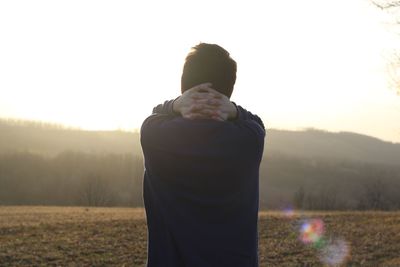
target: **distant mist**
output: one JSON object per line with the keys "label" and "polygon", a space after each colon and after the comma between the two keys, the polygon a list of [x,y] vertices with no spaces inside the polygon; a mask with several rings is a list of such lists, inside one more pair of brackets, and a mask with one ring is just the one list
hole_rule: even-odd
{"label": "distant mist", "polygon": [[[0,204],[9,205],[73,205],[96,206],[142,206],[143,161],[138,132],[106,131],[87,131],[65,128],[61,126],[27,121],[0,120]],[[260,208],[279,209],[290,207],[315,210],[348,209],[376,209],[387,210],[400,208],[400,145],[353,133],[332,133],[318,130],[290,131],[268,129],[260,176]]]}

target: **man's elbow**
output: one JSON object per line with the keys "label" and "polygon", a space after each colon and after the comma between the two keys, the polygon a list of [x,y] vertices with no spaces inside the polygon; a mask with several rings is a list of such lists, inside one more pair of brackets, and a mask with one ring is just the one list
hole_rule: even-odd
{"label": "man's elbow", "polygon": [[140,130],[140,140],[142,147],[145,147],[152,142],[151,140],[152,132],[154,132],[152,129],[153,125],[154,126],[151,120],[153,115],[149,117],[143,122],[143,123]]}

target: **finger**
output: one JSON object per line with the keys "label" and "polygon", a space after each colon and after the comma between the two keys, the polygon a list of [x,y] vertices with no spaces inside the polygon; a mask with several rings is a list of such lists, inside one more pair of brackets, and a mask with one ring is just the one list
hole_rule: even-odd
{"label": "finger", "polygon": [[221,113],[215,110],[203,110],[195,113],[197,114],[201,114],[209,118],[214,118],[212,119],[218,118],[222,118],[220,119],[224,120],[228,117],[227,116],[225,113]]}
{"label": "finger", "polygon": [[229,118],[229,114],[228,112],[224,112],[220,110],[216,110],[215,112],[217,116],[223,119],[223,120],[227,120],[228,116]]}
{"label": "finger", "polygon": [[219,106],[206,104],[194,104],[188,108],[189,112],[212,112],[217,114],[221,113]]}
{"label": "finger", "polygon": [[191,94],[191,98],[194,99],[207,99],[216,98],[214,97],[210,94],[206,92],[194,92]]}
{"label": "finger", "polygon": [[194,100],[194,103],[197,104],[207,104],[209,100],[210,99],[204,98],[198,98]]}
{"label": "finger", "polygon": [[[208,97],[217,99],[221,99],[222,98],[222,94],[218,93],[220,92],[215,91],[215,92],[210,91],[207,93]],[[212,90],[214,89],[209,89]]]}
{"label": "finger", "polygon": [[203,87],[199,90],[196,91],[199,93],[201,93],[210,95],[210,96],[219,98],[225,96],[219,92],[215,89],[210,86],[208,87]]}
{"label": "finger", "polygon": [[205,99],[205,98],[204,94],[198,92],[194,92],[191,96],[191,98],[196,100],[199,99]]}
{"label": "finger", "polygon": [[197,104],[201,104],[213,106],[220,106],[221,104],[220,100],[216,99],[204,98],[199,98],[195,100],[196,105]]}
{"label": "finger", "polygon": [[195,86],[188,90],[190,90],[196,92],[208,92],[209,89],[211,89],[212,84],[208,82],[207,83],[203,83]]}
{"label": "finger", "polygon": [[202,90],[200,90],[200,92],[205,93],[207,93],[211,95],[212,97],[217,98],[221,98],[225,96],[225,95],[216,90],[217,89],[212,88],[212,85],[209,85],[211,86],[205,88]]}
{"label": "finger", "polygon": [[216,110],[208,109],[202,109],[204,110],[200,110],[198,113],[208,116],[212,117],[213,116],[219,116],[218,112]]}
{"label": "finger", "polygon": [[186,114],[184,117],[184,118],[193,119],[206,119],[211,117],[207,116],[197,113],[188,113],[190,114]]}
{"label": "finger", "polygon": [[222,96],[219,94],[203,92],[193,92],[190,97],[193,99],[198,100],[222,100]]}
{"label": "finger", "polygon": [[204,110],[212,110],[213,108],[212,106],[205,104],[196,104],[192,105],[189,109],[190,112],[200,112]]}
{"label": "finger", "polygon": [[219,121],[224,121],[224,119],[218,116],[212,116],[211,119]]}
{"label": "finger", "polygon": [[196,112],[202,109],[202,105],[200,104],[193,104],[195,105],[191,105],[189,108],[189,112]]}

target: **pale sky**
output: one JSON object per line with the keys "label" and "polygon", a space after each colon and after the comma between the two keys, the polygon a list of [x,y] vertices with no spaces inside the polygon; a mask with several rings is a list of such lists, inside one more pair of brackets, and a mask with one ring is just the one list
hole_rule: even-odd
{"label": "pale sky", "polygon": [[375,7],[367,0],[335,0],[235,1],[231,0],[195,1],[85,1],[22,1],[0,1],[0,117],[39,120],[64,124],[85,129],[121,129],[130,130],[138,128],[156,104],[176,97],[180,92],[180,78],[184,59],[191,47],[201,42],[216,43],[227,49],[238,64],[237,80],[232,100],[261,117],[268,128],[297,130],[310,127],[332,131],[350,131],[369,135],[393,142],[400,142],[400,97],[388,86],[387,63],[391,49],[400,45],[400,37],[391,32],[389,16]]}

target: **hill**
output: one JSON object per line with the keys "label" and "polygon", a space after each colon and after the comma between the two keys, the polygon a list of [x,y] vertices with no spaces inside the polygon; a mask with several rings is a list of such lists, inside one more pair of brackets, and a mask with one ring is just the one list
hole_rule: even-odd
{"label": "hill", "polygon": [[[141,154],[141,151],[138,132],[109,131],[89,131],[67,128],[57,125],[27,121],[12,121],[2,119],[0,123],[0,153],[15,152],[30,152],[52,156],[65,151],[76,151],[88,153],[112,153],[121,154],[126,153]],[[335,133],[312,129],[301,131],[295,131],[268,129],[266,139],[265,154],[274,153],[279,153],[296,157],[317,158],[322,158],[363,162],[400,165],[400,144],[383,141],[374,137],[348,132]]]}
{"label": "hill", "polygon": [[130,153],[141,154],[139,142],[139,132],[109,131],[89,131],[78,129],[68,128],[58,125],[30,121],[0,120],[0,153],[17,152],[29,152],[44,155],[53,156],[66,151],[71,151],[98,154],[112,153],[119,154]]}
{"label": "hill", "polygon": [[343,159],[362,162],[379,163],[400,165],[400,143],[396,143],[388,142],[372,137],[355,133],[347,132],[342,132],[336,133],[312,129],[301,131],[273,130],[268,131],[265,150],[265,153],[276,152],[299,157],[318,158],[331,158],[340,160]]}

